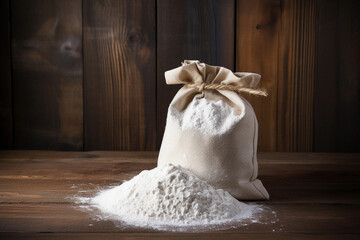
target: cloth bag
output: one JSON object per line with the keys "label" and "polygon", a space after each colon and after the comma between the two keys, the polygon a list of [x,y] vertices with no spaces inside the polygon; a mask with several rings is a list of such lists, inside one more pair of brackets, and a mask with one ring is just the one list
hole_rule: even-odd
{"label": "cloth bag", "polygon": [[[252,73],[235,73],[223,67],[212,66],[196,61],[185,60],[181,67],[165,72],[166,84],[186,84],[178,92],[172,101],[169,107],[167,121],[158,159],[158,166],[170,163],[184,167],[216,188],[224,189],[237,199],[246,200],[257,200],[268,199],[269,195],[261,181],[257,179],[258,171],[257,154],[258,124],[254,111],[249,103],[236,92],[228,89],[237,88],[249,92],[257,90],[249,89],[256,86],[262,76]],[[221,135],[210,135],[193,129],[184,131],[173,118],[168,116],[173,109],[179,112],[184,111],[189,104],[196,98],[204,98],[216,101],[221,99],[235,109],[235,113],[242,117],[233,128]]]}

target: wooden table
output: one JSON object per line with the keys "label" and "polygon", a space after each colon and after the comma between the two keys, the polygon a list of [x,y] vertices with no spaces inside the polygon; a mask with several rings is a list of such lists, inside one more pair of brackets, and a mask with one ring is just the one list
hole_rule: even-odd
{"label": "wooden table", "polygon": [[278,219],[275,223],[263,224],[256,223],[235,229],[200,233],[176,233],[130,228],[117,228],[112,221],[95,221],[89,212],[80,210],[70,197],[84,191],[95,191],[99,188],[119,183],[125,179],[129,179],[144,169],[150,169],[156,166],[157,152],[64,152],[42,151],[0,151],[0,239],[97,239],[139,239],[143,238],[166,239],[172,237],[178,239],[340,239],[360,239],[360,179],[359,175],[360,165],[360,154],[316,153],[259,153],[259,176],[270,193],[271,199],[261,203],[275,211]]}

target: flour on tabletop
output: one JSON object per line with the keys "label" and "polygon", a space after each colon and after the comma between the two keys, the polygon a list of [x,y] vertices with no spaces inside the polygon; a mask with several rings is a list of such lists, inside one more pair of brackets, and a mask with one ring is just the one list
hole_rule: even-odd
{"label": "flour on tabletop", "polygon": [[234,108],[230,106],[225,102],[221,100],[215,101],[209,100],[205,98],[194,98],[183,112],[180,112],[173,108],[169,111],[168,117],[172,117],[182,130],[190,130],[195,129],[199,130],[204,133],[211,135],[219,135],[223,134],[231,129],[235,124],[241,120],[243,116],[235,114]]}
{"label": "flour on tabletop", "polygon": [[111,219],[120,220],[136,226],[148,226],[152,227],[161,226],[190,226],[220,224],[246,219],[250,219],[255,211],[256,206],[252,205],[248,205],[237,200],[224,190],[214,188],[204,181],[201,180],[184,168],[169,164],[149,170],[145,170],[130,180],[125,182],[119,186],[101,192],[90,200],[90,203],[100,209],[103,213],[108,215]]}
{"label": "flour on tabletop", "polygon": [[[239,201],[230,195],[227,191],[214,188],[206,182],[201,180],[189,171],[181,167],[170,164],[166,164],[150,170],[146,170],[122,184],[100,192],[93,198],[78,198],[78,203],[88,203],[100,210],[106,219],[117,220],[132,225],[160,229],[164,227],[175,227],[208,226],[237,223],[244,221],[251,223],[259,223],[258,219],[254,218],[256,212],[263,210],[257,205],[250,205]],[[237,115],[232,107],[222,101],[212,101],[205,98],[199,98],[192,101],[182,113],[173,108],[169,113],[168,117],[174,118],[182,130],[190,130],[195,129],[210,135],[220,135],[227,132],[238,122],[242,119],[243,115]]]}

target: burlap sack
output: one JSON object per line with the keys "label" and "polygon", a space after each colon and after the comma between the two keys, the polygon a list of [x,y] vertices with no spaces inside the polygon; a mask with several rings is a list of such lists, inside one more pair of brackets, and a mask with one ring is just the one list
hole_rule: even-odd
{"label": "burlap sack", "polygon": [[158,159],[158,166],[168,163],[178,164],[191,171],[199,177],[215,187],[227,190],[230,194],[239,199],[248,200],[268,199],[269,195],[260,180],[257,179],[258,172],[257,153],[258,123],[254,112],[250,104],[235,91],[220,89],[208,89],[212,88],[220,88],[224,85],[250,92],[260,80],[260,75],[251,73],[234,73],[223,67],[212,66],[196,61],[184,61],[183,66],[166,72],[165,76],[167,84],[186,84],[178,92],[169,106],[169,113],[174,107],[179,112],[184,111],[190,102],[195,98],[206,98],[210,100],[223,100],[235,109],[236,114],[242,116],[241,120],[230,130],[221,135],[210,135],[194,129],[183,131],[175,120],[168,113],[166,127]]}

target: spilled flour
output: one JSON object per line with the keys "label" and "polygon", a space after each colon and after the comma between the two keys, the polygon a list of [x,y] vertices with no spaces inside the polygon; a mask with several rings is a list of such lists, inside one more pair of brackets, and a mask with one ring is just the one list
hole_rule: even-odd
{"label": "spilled flour", "polygon": [[179,227],[184,226],[213,225],[239,221],[251,218],[256,209],[256,205],[248,205],[237,200],[224,190],[215,189],[204,181],[201,180],[190,172],[179,166],[169,164],[149,170],[145,170],[130,180],[125,182],[119,186],[101,192],[90,200],[91,203],[112,219],[123,221],[129,224],[138,226],[158,228],[162,226],[174,226]]}
{"label": "spilled flour", "polygon": [[[180,231],[204,231],[225,229],[247,225],[253,223],[259,223],[263,220],[262,213],[270,217],[267,221],[272,221],[274,214],[269,212],[264,206],[246,204],[237,200],[226,191],[214,188],[206,182],[201,180],[191,172],[180,166],[164,163],[151,170],[146,170],[120,185],[99,192],[93,197],[77,197],[78,203],[87,205],[79,206],[85,210],[93,210],[97,208],[95,220],[112,220],[120,227],[137,226],[161,230]],[[243,118],[244,112],[240,115],[235,115],[235,110],[223,101],[213,101],[203,98],[192,100],[185,111],[181,113],[174,109],[169,111],[169,117],[174,118],[182,130],[197,130],[210,135],[220,135],[229,131]]]}
{"label": "spilled flour", "polygon": [[175,120],[179,126],[183,131],[186,130],[196,129],[204,133],[211,135],[219,135],[223,134],[228,131],[237,123],[243,118],[244,112],[240,115],[236,115],[234,108],[230,106],[225,102],[221,100],[217,101],[209,100],[205,98],[194,98],[183,112],[180,112],[173,108],[169,112],[169,117]]}

